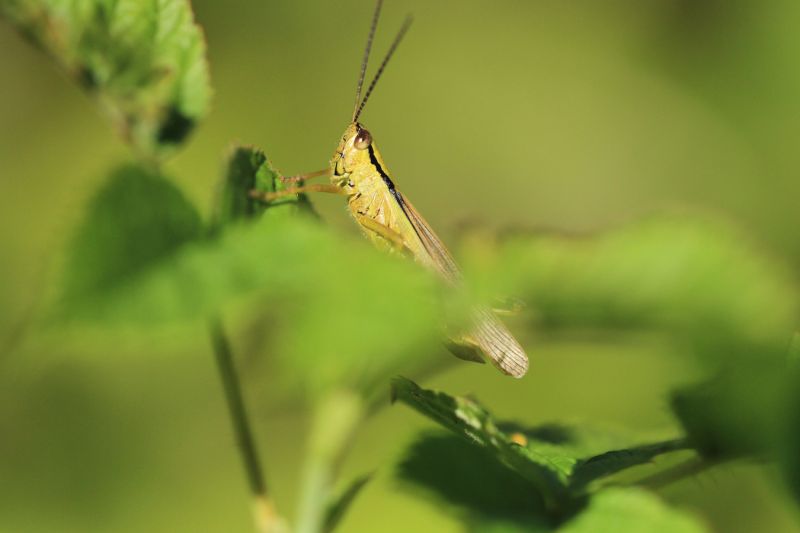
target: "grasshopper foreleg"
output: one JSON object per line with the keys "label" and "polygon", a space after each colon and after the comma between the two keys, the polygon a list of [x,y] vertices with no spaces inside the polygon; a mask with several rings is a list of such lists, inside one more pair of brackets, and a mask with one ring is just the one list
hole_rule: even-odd
{"label": "grasshopper foreleg", "polygon": [[267,202],[273,201],[280,198],[297,194],[309,192],[322,192],[326,193],[346,195],[348,193],[339,186],[331,184],[312,184],[296,187],[290,187],[282,191],[268,192],[253,190],[249,192],[249,197],[259,200]]}
{"label": "grasshopper foreleg", "polygon": [[327,168],[322,170],[308,173],[291,176],[280,176],[281,181],[285,183],[296,183],[320,177],[331,177],[331,168]]}

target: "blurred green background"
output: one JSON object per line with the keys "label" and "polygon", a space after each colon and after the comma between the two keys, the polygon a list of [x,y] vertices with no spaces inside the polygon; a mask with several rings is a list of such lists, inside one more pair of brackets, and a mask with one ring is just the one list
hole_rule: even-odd
{"label": "blurred green background", "polygon": [[[572,231],[602,230],[657,211],[707,210],[734,221],[764,253],[798,271],[800,247],[797,237],[800,153],[795,146],[800,134],[799,3],[792,0],[626,0],[558,2],[478,1],[454,3],[388,0],[375,45],[377,56],[385,50],[407,11],[417,20],[363,115],[400,187],[445,239],[454,244],[458,226],[465,220],[489,227],[546,227]],[[0,24],[0,254],[0,529],[4,531],[249,531],[246,491],[206,338],[176,348],[155,337],[101,356],[76,344],[44,347],[17,342],[22,326],[41,300],[84,205],[110,168],[131,156],[90,100],[3,20]],[[278,168],[289,174],[324,167],[350,117],[353,91],[373,2],[195,1],[196,18],[206,32],[215,95],[212,112],[166,169],[198,205],[209,206],[225,153],[233,140],[262,146]],[[532,369],[527,379],[512,382],[487,367],[463,364],[425,384],[457,393],[473,392],[498,414],[530,423],[566,418],[589,419],[655,432],[676,426],[665,403],[668,389],[696,377],[696,370],[662,341],[640,337],[531,343]],[[384,466],[345,519],[344,531],[445,531],[460,531],[460,525],[436,506],[399,487],[389,467],[418,429],[431,425],[405,408],[384,410],[361,433],[345,469],[354,474]],[[718,531],[800,531],[800,519],[769,467],[739,463],[670,487],[664,494],[672,502],[700,513]],[[278,505],[292,514],[308,413],[293,402],[275,402],[260,392],[264,376],[250,374],[252,412]],[[338,197],[313,199],[328,222],[344,232],[356,232]]]}

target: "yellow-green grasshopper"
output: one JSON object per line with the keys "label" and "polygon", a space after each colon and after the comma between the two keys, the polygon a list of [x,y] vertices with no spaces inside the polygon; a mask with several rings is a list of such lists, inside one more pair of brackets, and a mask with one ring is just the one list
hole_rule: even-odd
{"label": "yellow-green grasshopper", "polygon": [[[437,235],[402,193],[397,190],[371,134],[358,120],[373,90],[394,52],[410,26],[412,19],[408,17],[397,35],[362,99],[361,94],[371,47],[383,1],[378,0],[373,17],[361,67],[352,119],[344,133],[330,163],[330,168],[320,172],[283,179],[299,182],[315,177],[330,176],[330,184],[306,184],[289,188],[277,193],[253,193],[254,197],[270,201],[282,196],[304,192],[327,192],[346,195],[351,214],[369,238],[380,247],[400,250],[411,255],[417,261],[440,275],[448,284],[458,285],[461,281],[461,275],[451,255]],[[489,308],[478,307],[472,311],[466,333],[455,340],[463,357],[463,349],[477,350],[489,358],[498,369],[511,376],[522,377],[528,369],[528,360],[523,348]]]}

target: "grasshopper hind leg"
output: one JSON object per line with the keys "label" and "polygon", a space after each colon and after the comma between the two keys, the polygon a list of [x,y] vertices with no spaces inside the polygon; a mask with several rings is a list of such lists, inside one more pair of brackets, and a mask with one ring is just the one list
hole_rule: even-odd
{"label": "grasshopper hind leg", "polygon": [[472,342],[465,339],[457,340],[451,340],[445,343],[447,350],[453,355],[459,359],[480,364],[485,364],[486,362],[481,350]]}
{"label": "grasshopper hind leg", "polygon": [[452,340],[452,344],[456,347],[455,351],[449,346],[453,354],[462,359],[475,361],[483,355],[491,361],[494,366],[504,373],[516,378],[524,376],[528,369],[528,358],[521,346],[502,323],[488,308],[477,308],[473,312],[470,328],[461,336]]}
{"label": "grasshopper hind leg", "polygon": [[370,238],[378,237],[387,242],[394,251],[401,253],[405,253],[410,252],[401,234],[389,227],[374,219],[360,213],[355,213],[354,216],[359,224],[364,228],[370,232]]}

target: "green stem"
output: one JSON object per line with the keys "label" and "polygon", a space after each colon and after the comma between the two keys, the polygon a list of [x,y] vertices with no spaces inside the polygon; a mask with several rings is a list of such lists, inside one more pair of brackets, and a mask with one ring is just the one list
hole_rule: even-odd
{"label": "green stem", "polygon": [[247,477],[254,504],[254,515],[257,531],[264,533],[277,531],[283,528],[269,496],[266,483],[253,435],[250,427],[239,380],[235,367],[231,348],[220,319],[214,317],[209,326],[211,340],[233,428]]}
{"label": "green stem", "polygon": [[363,406],[359,397],[352,393],[342,391],[331,394],[317,403],[309,441],[309,448],[299,512],[297,533],[319,533],[326,530],[326,517],[338,468],[347,450],[353,434],[362,416]]}

